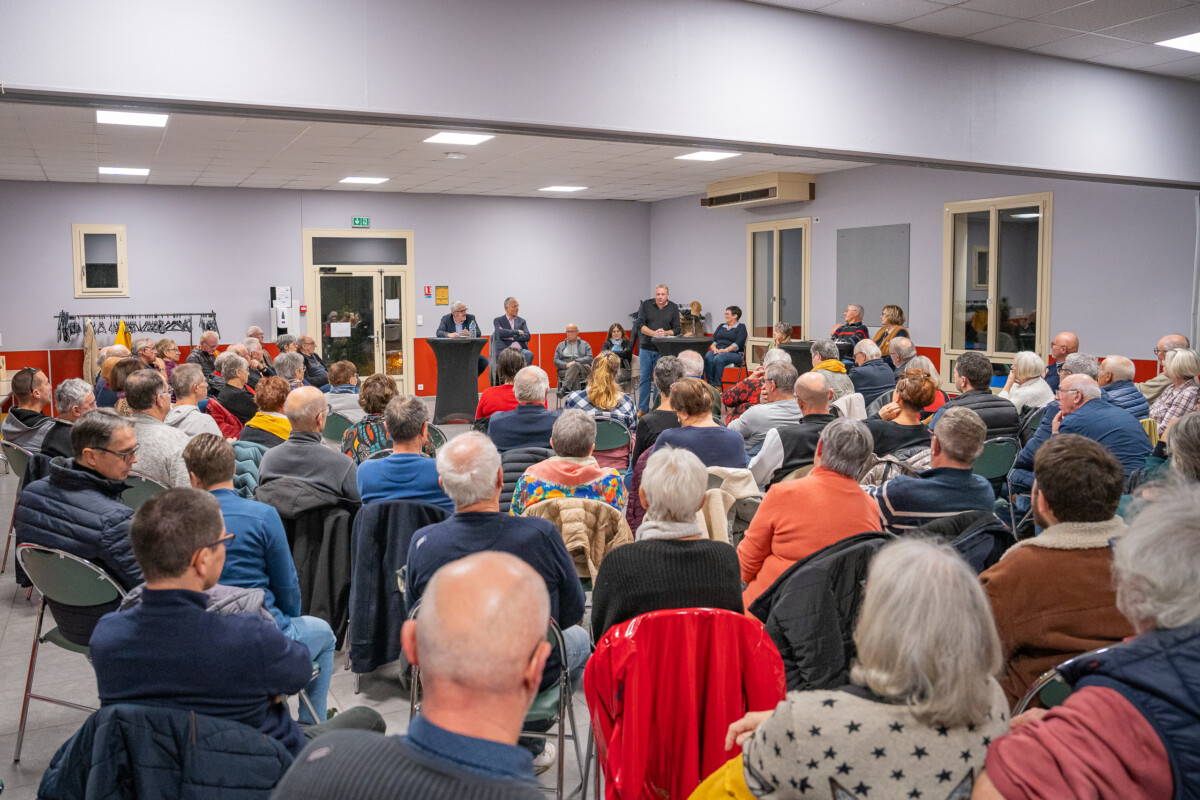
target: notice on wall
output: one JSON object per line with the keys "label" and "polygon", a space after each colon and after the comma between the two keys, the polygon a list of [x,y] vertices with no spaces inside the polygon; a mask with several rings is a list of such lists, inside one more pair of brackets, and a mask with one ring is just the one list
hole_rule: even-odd
{"label": "notice on wall", "polygon": [[389,320],[400,319],[400,300],[396,298],[394,299],[385,299],[385,318]]}
{"label": "notice on wall", "polygon": [[291,286],[275,286],[273,289],[272,307],[277,308],[289,308],[292,306],[291,293]]}
{"label": "notice on wall", "polygon": [[448,286],[436,286],[436,292],[435,305],[442,306],[449,305],[449,290]]}
{"label": "notice on wall", "polygon": [[331,338],[347,338],[351,336],[351,331],[352,325],[348,322],[335,322],[330,324],[330,334]]}

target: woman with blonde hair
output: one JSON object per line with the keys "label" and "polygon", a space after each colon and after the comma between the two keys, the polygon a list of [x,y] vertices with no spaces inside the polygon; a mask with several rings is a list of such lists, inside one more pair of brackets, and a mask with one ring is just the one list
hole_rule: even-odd
{"label": "woman with blonde hair", "polygon": [[880,350],[883,357],[889,356],[891,339],[898,337],[908,338],[910,334],[904,326],[906,321],[904,312],[898,305],[888,304],[883,307],[881,313],[881,326],[872,339]]}
{"label": "woman with blonde hair", "polygon": [[1054,399],[1054,392],[1042,376],[1046,368],[1046,364],[1038,354],[1030,351],[1023,351],[1016,354],[1004,388],[998,395],[1011,401],[1016,407],[1019,413],[1028,408],[1041,408]]}
{"label": "woman with blonde hair", "polygon": [[853,637],[858,652],[847,686],[832,690],[793,691],[771,712],[752,712],[729,727],[725,747],[741,746],[743,754],[712,773],[692,798],[743,797],[801,798],[811,789],[830,787],[828,796],[853,797],[866,795],[862,788],[876,788],[882,797],[967,797],[984,764],[989,743],[1009,730],[1007,699],[994,677],[1002,663],[1001,647],[989,603],[973,571],[950,546],[919,538],[904,538],[883,546],[870,563],[860,616]]}
{"label": "woman with blonde hair", "polygon": [[599,353],[592,361],[592,371],[586,389],[573,391],[567,396],[563,408],[583,410],[598,419],[610,419],[621,423],[632,431],[636,423],[636,407],[632,399],[620,389],[617,380],[620,367],[620,357],[611,351]]}

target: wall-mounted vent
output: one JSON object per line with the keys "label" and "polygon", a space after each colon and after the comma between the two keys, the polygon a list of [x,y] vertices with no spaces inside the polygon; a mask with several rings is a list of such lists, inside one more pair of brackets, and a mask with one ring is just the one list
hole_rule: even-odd
{"label": "wall-mounted vent", "polygon": [[711,208],[738,205],[770,205],[784,203],[808,201],[815,198],[815,177],[807,174],[773,172],[708,184],[707,194],[701,201],[702,206]]}

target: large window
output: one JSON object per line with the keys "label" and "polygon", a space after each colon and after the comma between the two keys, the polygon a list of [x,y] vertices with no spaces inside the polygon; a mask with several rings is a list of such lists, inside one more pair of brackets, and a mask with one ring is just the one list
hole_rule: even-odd
{"label": "large window", "polygon": [[811,223],[810,218],[799,218],[747,225],[748,268],[747,306],[743,320],[747,327],[750,363],[757,364],[772,341],[773,327],[778,322],[791,323],[793,340],[811,338],[808,333],[810,243]]}
{"label": "large window", "polygon": [[1030,350],[1048,356],[1049,333],[1045,323],[1048,318],[1051,259],[1052,192],[945,204],[942,361],[944,386],[953,384],[952,364],[956,357],[971,349],[985,353],[994,363],[1010,364],[1016,352]]}

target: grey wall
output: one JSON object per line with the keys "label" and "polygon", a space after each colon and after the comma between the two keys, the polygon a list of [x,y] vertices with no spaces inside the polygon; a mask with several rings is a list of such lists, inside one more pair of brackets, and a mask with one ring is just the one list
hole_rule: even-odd
{"label": "grey wall", "polygon": [[363,0],[350,8],[333,0],[214,0],[201,6],[137,0],[84,4],[63,0],[26,4],[0,1],[0,81],[10,88],[218,103],[342,110],[413,117],[642,133],[973,163],[1200,183],[1200,153],[1194,134],[1200,127],[1200,84],[733,0],[506,0],[497,3],[474,0]]}
{"label": "grey wall", "polygon": [[[813,225],[811,322],[814,331],[828,331],[840,317],[836,304],[836,230],[843,228],[911,222],[910,304],[905,309],[917,345],[938,347],[941,335],[943,203],[1054,190],[1052,301],[1050,324],[1054,330],[1070,329],[1079,333],[1083,350],[1124,353],[1146,360],[1162,332],[1189,330],[1192,279],[1197,233],[1195,192],[941,170],[879,166],[819,175],[814,202],[758,209],[702,209],[697,196],[657,202],[651,208],[651,280],[670,284],[675,300],[699,300],[707,310],[746,302],[746,224],[766,220],[810,216],[821,220]],[[877,326],[879,309],[867,309],[866,323]]]}
{"label": "grey wall", "polygon": [[[296,307],[303,301],[302,232],[303,228],[350,228],[351,216],[370,215],[373,229],[413,230],[416,286],[448,284],[453,299],[463,299],[486,325],[501,312],[504,297],[515,294],[522,303],[522,312],[536,332],[562,331],[570,320],[585,330],[602,330],[633,308],[649,287],[649,209],[644,203],[402,194],[0,182],[0,283],[7,297],[20,296],[21,303],[6,302],[0,310],[0,330],[6,350],[54,348],[54,316],[58,311],[136,313],[217,310],[224,341],[240,338],[249,324],[268,325],[269,286],[292,285]],[[71,223],[126,223],[130,287],[129,299],[73,299]],[[418,294],[415,313],[425,316],[417,337],[433,335],[444,308]]]}

